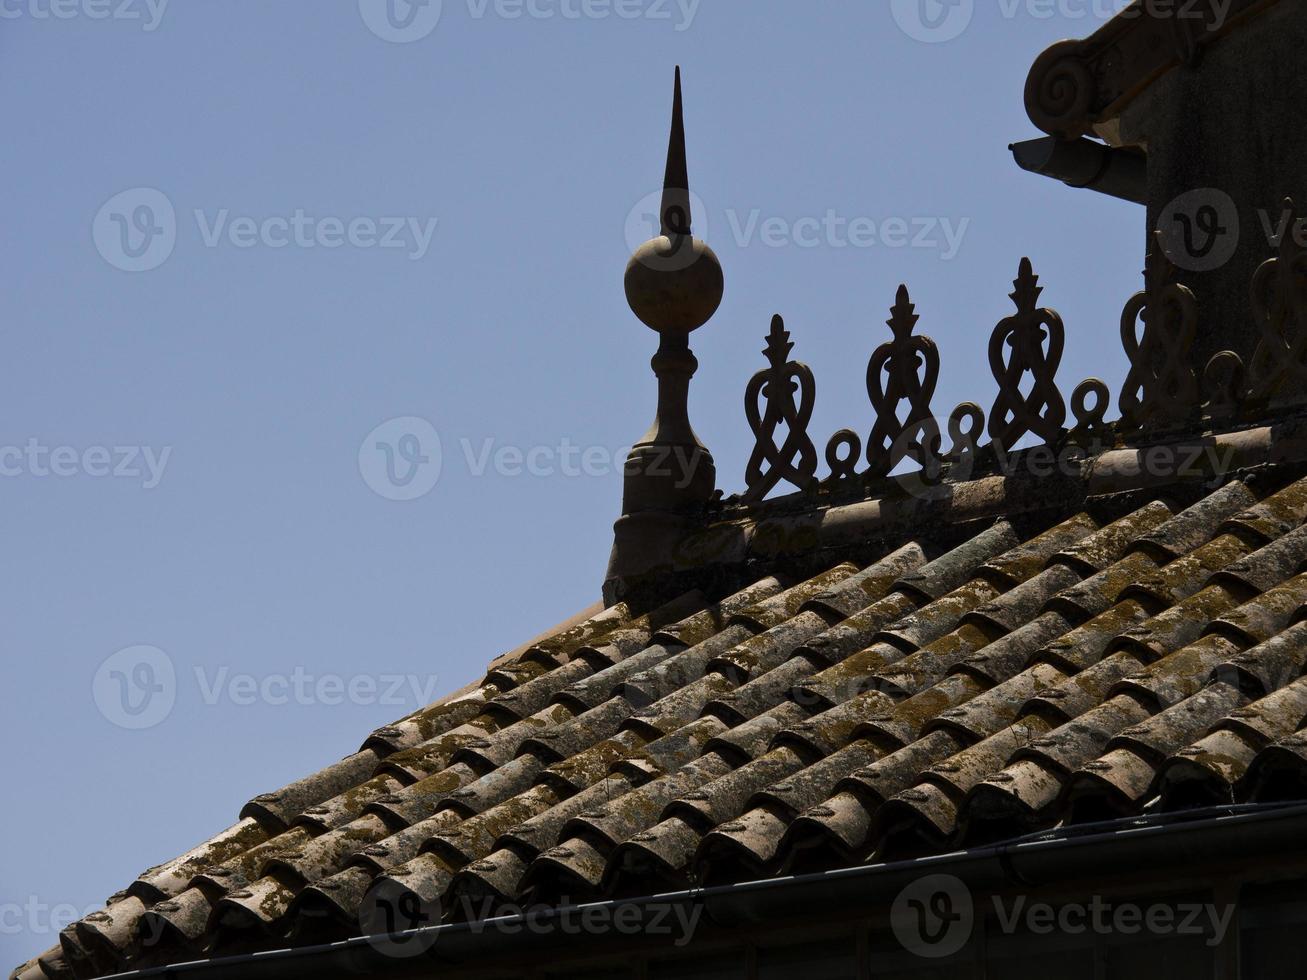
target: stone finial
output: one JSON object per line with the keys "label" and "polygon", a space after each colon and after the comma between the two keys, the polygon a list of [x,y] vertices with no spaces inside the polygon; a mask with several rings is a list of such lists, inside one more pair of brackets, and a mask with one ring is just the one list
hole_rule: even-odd
{"label": "stone finial", "polygon": [[618,520],[606,591],[611,601],[617,590],[667,567],[680,543],[690,534],[716,490],[715,461],[691,428],[688,412],[689,385],[698,365],[688,341],[690,333],[706,323],[719,307],[724,291],[723,269],[709,245],[693,236],[691,198],[688,179],[680,72],[677,68],[672,122],[660,215],[660,235],[636,249],[625,271],[625,293],[635,316],[660,335],[660,344],[651,364],[658,381],[658,408],[651,429],[635,444],[625,464],[622,519]]}

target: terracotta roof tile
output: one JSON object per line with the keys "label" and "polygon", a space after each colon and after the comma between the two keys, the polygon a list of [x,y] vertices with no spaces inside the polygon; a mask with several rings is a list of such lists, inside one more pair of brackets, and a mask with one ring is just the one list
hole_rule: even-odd
{"label": "terracotta roof tile", "polygon": [[1240,784],[1240,797],[1260,802],[1307,799],[1307,733],[1299,732],[1278,741],[1259,752],[1248,766],[1248,773]]}
{"label": "terracotta roof tile", "polygon": [[246,805],[239,822],[192,851],[143,874],[104,911],[63,931],[58,948],[19,969],[21,980],[83,976],[231,951],[337,940],[360,932],[360,910],[383,893],[411,896],[453,918],[487,914],[508,903],[627,895],[942,851],[1072,822],[1213,802],[1307,799],[1307,574],[1307,479],[1263,495],[1238,479],[1178,507],[1164,499],[1094,498],[1056,516],[1000,520],[941,551],[919,540],[853,544],[817,576],[798,582],[766,571],[728,596],[689,592],[643,616],[624,605],[583,618],[492,663],[483,681],[372,733],[359,753]]}

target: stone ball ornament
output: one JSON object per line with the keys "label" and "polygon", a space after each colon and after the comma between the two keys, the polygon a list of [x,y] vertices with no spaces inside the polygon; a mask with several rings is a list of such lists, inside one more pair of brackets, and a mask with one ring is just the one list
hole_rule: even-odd
{"label": "stone ball ornament", "polygon": [[643,323],[661,334],[687,334],[705,324],[717,311],[724,295],[724,276],[720,262],[710,246],[691,235],[659,235],[639,247],[631,257],[626,268],[624,280],[626,298],[631,309]]}

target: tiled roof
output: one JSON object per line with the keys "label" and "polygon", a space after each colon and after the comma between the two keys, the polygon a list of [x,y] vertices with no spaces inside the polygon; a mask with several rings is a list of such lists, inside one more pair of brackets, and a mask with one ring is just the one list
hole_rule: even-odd
{"label": "tiled roof", "polygon": [[249,801],[232,827],[186,854],[147,871],[99,912],[65,930],[60,946],[17,971],[21,980],[80,976],[355,936],[370,893],[409,894],[456,916],[467,898],[479,916],[500,903],[558,903],[655,892],[924,855],[1003,840],[1044,828],[1203,805],[1307,798],[1307,573],[1307,478],[1289,482],[1271,472],[1176,496],[1110,494],[1044,519],[1003,517],[945,548],[909,538],[861,563],[841,562],[802,582],[771,574],[722,599],[691,591],[642,616],[620,604],[495,663],[479,684],[372,733],[358,752],[292,785]]}

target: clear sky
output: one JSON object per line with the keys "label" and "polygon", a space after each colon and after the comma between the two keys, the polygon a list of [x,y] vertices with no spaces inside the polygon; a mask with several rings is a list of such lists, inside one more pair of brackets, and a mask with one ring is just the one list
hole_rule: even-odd
{"label": "clear sky", "polygon": [[1141,282],[1143,209],[1019,172],[1006,145],[1035,135],[1021,101],[1027,68],[1049,42],[1093,32],[1121,3],[1102,0],[923,1],[933,32],[913,1],[453,0],[423,8],[376,0],[0,0],[0,215],[0,365],[0,610],[3,614],[5,791],[0,882],[0,959],[7,968],[56,942],[58,927],[159,863],[233,823],[243,802],[351,753],[369,731],[475,678],[489,660],[598,599],[620,497],[620,458],[653,416],[652,334],[626,310],[620,279],[663,173],[674,64],[683,65],[691,183],[703,202],[698,226],[720,255],[728,284],[721,312],[693,338],[701,369],[693,385],[691,415],[729,493],[740,489],[751,443],[741,402],[772,313],[781,312],[819,383],[814,435],[872,425],[862,376],[900,282],[906,282],[944,359],[936,412],[995,396],[984,354],[1022,256],[1030,255],[1068,329],[1063,390],[1092,374],[1121,385],[1120,308]]}

